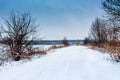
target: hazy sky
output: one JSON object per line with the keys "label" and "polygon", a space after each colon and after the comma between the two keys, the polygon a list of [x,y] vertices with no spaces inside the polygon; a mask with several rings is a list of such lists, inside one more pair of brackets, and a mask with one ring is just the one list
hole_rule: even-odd
{"label": "hazy sky", "polygon": [[94,21],[96,17],[102,17],[103,15],[103,11],[104,10],[100,9],[101,5],[101,0],[0,0],[0,17],[5,17],[5,18],[9,17],[9,14],[12,10],[21,12],[28,11],[32,14],[32,16],[36,18],[38,24],[40,24],[40,26],[41,30],[38,30],[38,34],[36,35],[40,38],[41,37],[46,37],[43,39],[62,39],[66,36],[69,39],[83,39],[88,35],[89,29],[91,25],[92,21]]}

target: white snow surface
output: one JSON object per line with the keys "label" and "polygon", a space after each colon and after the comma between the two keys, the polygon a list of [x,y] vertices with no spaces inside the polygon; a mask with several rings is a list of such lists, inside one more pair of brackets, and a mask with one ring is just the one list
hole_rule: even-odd
{"label": "white snow surface", "polygon": [[41,58],[34,59],[30,61],[24,62],[26,63],[14,62],[5,66],[2,66],[0,69],[1,69],[0,74],[0,80],[120,80],[120,63],[114,63],[111,61],[106,59],[109,59],[109,56],[100,52],[93,50],[86,48],[88,47],[78,46],[72,46],[70,47],[64,48],[55,50],[54,52],[50,52],[46,55],[41,57]]}

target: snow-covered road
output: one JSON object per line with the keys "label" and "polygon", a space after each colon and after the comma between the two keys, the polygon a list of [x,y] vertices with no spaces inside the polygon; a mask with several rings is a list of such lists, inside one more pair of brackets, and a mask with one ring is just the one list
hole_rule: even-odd
{"label": "snow-covered road", "polygon": [[10,65],[8,65],[7,69],[1,67],[2,71],[0,71],[0,80],[120,80],[120,63],[114,63],[110,61],[107,61],[106,58],[109,58],[107,54],[103,54],[97,51],[92,50],[87,48],[88,47],[78,46],[72,46],[70,47],[64,48],[56,50],[55,52],[51,52],[44,56],[38,59],[35,59],[29,62],[27,62],[21,65],[14,65],[17,63],[13,63]]}

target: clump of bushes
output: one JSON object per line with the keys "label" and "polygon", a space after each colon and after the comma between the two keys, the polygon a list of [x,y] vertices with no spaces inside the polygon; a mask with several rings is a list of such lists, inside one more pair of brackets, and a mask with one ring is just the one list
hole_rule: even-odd
{"label": "clump of bushes", "polygon": [[15,61],[17,61],[21,60],[23,55],[28,55],[30,56],[34,54],[41,54],[41,53],[45,54],[45,51],[41,51],[37,50],[37,52],[33,47],[33,41],[35,40],[34,33],[36,33],[38,28],[39,28],[39,27],[38,23],[37,25],[35,19],[33,18],[29,12],[19,13],[13,12],[12,11],[10,16],[9,19],[4,19],[5,23],[5,28],[1,23],[0,30],[0,43],[2,46],[1,45],[1,50],[3,54],[0,55],[0,58],[1,56],[3,60],[6,60],[11,59]]}
{"label": "clump of bushes", "polygon": [[63,40],[62,39],[62,44],[66,46],[69,46],[70,45],[69,42],[65,36]]}

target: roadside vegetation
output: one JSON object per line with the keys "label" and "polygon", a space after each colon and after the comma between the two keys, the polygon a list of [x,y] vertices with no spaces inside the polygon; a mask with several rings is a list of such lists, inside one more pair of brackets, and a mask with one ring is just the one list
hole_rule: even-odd
{"label": "roadside vegetation", "polygon": [[14,61],[18,61],[25,58],[28,58],[28,54],[29,56],[29,57],[35,54],[44,54],[47,52],[39,50],[34,47],[33,46],[33,40],[37,39],[36,38],[34,35],[35,32],[36,34],[38,27],[39,29],[39,25],[37,24],[36,23],[35,19],[33,18],[29,12],[20,13],[18,12],[11,12],[11,13],[8,19],[4,19],[4,23],[1,23],[0,30],[0,44],[1,49],[0,60],[1,62],[13,60]]}
{"label": "roadside vegetation", "polygon": [[103,19],[97,17],[93,22],[90,29],[90,33],[89,33],[88,37],[85,38],[85,44],[90,45],[92,45],[94,48],[94,50],[96,46],[98,50],[99,47],[99,49],[101,48],[105,50],[103,51],[106,51],[111,55],[112,59],[118,62],[120,61],[120,11],[119,13],[120,7],[120,1],[118,0],[105,0],[100,4],[102,4],[102,8],[105,12],[105,18]]}

